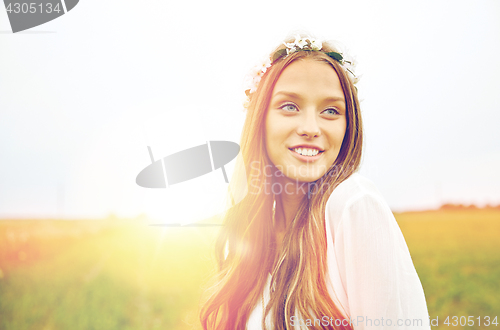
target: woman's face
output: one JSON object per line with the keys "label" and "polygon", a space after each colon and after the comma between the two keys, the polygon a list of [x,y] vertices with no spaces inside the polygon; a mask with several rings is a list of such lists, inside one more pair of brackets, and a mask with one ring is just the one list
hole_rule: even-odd
{"label": "woman's face", "polygon": [[268,155],[273,164],[288,178],[300,182],[311,182],[319,179],[326,173],[338,156],[346,130],[346,106],[343,91],[338,76],[332,67],[327,63],[309,59],[301,59],[292,63],[283,71],[274,88],[265,121],[266,145]]}

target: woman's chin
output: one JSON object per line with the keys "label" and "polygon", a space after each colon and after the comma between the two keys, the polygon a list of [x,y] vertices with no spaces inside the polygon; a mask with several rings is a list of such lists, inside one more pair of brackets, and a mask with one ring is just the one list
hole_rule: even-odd
{"label": "woman's chin", "polygon": [[306,169],[303,167],[291,167],[288,172],[285,176],[290,180],[297,183],[310,183],[316,181],[322,177],[326,174],[325,168],[320,168],[310,167]]}
{"label": "woman's chin", "polygon": [[297,184],[298,185],[310,183],[314,182],[320,179],[323,176],[313,175],[301,175],[303,176],[289,175],[291,176],[286,176],[286,179],[287,183]]}

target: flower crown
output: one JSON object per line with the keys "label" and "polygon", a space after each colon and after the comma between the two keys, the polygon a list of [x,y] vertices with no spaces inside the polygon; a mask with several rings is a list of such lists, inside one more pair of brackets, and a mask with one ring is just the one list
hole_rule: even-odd
{"label": "flower crown", "polygon": [[[292,53],[299,51],[322,51],[323,43],[317,39],[312,38],[308,36],[306,37],[301,37],[300,35],[296,35],[294,43],[283,43],[286,48],[280,49],[273,54],[272,58],[265,58],[260,64],[255,66],[247,76],[245,82],[245,93],[247,97],[244,105],[247,109],[250,94],[255,92],[263,76],[269,67],[281,58],[285,58]],[[351,75],[351,80],[355,85],[359,79],[354,73],[354,64],[352,60],[350,61],[345,60],[342,53],[336,52],[323,52],[337,62]]]}

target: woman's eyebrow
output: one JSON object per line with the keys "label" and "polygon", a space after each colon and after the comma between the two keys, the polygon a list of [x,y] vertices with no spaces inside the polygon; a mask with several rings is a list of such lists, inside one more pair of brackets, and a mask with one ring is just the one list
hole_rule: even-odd
{"label": "woman's eyebrow", "polygon": [[342,97],[328,97],[323,101],[332,102],[341,102],[345,103],[345,99]]}
{"label": "woman's eyebrow", "polygon": [[280,91],[276,93],[272,96],[274,97],[282,95],[285,96],[295,98],[301,98],[299,94],[292,92],[282,91]]}

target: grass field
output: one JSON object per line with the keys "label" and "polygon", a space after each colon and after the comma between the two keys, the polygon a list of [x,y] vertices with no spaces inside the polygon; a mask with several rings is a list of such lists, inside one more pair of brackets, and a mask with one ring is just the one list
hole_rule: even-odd
{"label": "grass field", "polygon": [[[14,220],[0,222],[0,329],[198,329],[198,306],[201,290],[212,269],[210,249],[218,227],[152,227],[139,220],[108,219],[100,221]],[[395,214],[407,241],[414,263],[423,285],[431,318],[439,317],[439,329],[494,329],[500,326],[484,327],[484,316],[500,316],[500,210],[448,210]],[[460,327],[460,316],[474,316],[474,326]],[[458,316],[457,326],[443,324],[447,316]],[[478,326],[477,317],[481,317],[482,327]]]}

